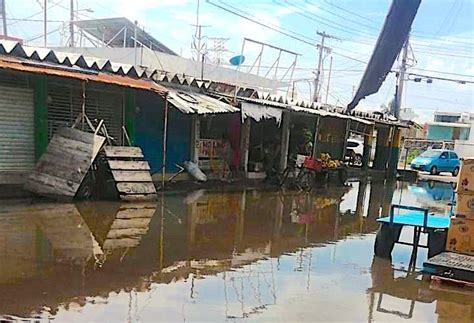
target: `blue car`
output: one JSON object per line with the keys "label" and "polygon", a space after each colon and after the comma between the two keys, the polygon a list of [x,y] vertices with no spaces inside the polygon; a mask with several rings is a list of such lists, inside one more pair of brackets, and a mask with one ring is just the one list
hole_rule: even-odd
{"label": "blue car", "polygon": [[424,152],[411,161],[411,169],[428,172],[433,175],[437,175],[441,172],[451,172],[453,176],[457,176],[459,172],[460,163],[459,158],[455,152],[450,150],[440,149],[432,149]]}

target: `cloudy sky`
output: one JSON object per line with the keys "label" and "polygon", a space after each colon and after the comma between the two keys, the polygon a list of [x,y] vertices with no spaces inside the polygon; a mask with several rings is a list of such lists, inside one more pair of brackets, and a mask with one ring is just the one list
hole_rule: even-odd
{"label": "cloudy sky", "polygon": [[[326,99],[326,88],[330,57],[333,56],[333,72],[327,97],[329,103],[345,105],[351,100],[354,88],[358,85],[375,43],[391,1],[387,0],[337,0],[200,0],[199,23],[206,26],[203,30],[209,50],[213,48],[213,41],[207,38],[219,37],[227,38],[223,55],[225,64],[230,57],[240,54],[244,37],[250,38],[299,53],[296,69],[292,79],[297,81],[295,87],[301,97],[308,99],[311,91],[307,79],[313,78],[318,56],[314,44],[320,39],[316,32],[323,31],[338,38],[325,41],[326,45],[332,48],[332,54],[325,56],[322,101]],[[474,81],[474,0],[423,0],[412,28],[410,54],[413,66],[408,72],[458,80]],[[197,0],[74,0],[79,9],[76,19],[87,19],[123,16],[136,21],[149,32],[177,53],[188,58],[192,56],[191,45],[195,32]],[[419,121],[430,120],[434,111],[474,111],[474,85],[443,81],[434,79],[432,83],[408,81],[402,106],[414,109]],[[25,39],[29,45],[42,46],[42,7],[44,0],[6,0],[9,35]],[[48,0],[48,18],[49,46],[66,43],[69,0]],[[391,73],[378,93],[367,98],[360,103],[360,109],[377,109],[393,97],[396,80]],[[258,46],[247,43],[244,52],[246,59],[243,69],[249,69],[259,51]],[[289,75],[284,76],[285,69],[294,59],[293,55],[283,54],[277,76],[289,81]],[[278,55],[277,51],[266,48],[262,57],[261,66],[270,66]],[[215,52],[209,51],[208,58],[212,59]],[[237,12],[238,16],[225,10]],[[398,68],[399,63],[395,62],[394,68]],[[249,20],[259,21],[259,25]],[[287,35],[294,35],[298,40]],[[267,71],[264,67],[260,73]]]}

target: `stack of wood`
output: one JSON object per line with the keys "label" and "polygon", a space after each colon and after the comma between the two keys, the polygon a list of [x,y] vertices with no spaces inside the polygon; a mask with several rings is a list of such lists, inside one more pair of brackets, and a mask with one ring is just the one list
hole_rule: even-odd
{"label": "stack of wood", "polygon": [[105,146],[104,151],[106,159],[121,199],[126,201],[149,200],[153,200],[157,198],[156,190],[150,172],[150,167],[148,163],[144,158],[141,148],[137,147],[119,146]]}

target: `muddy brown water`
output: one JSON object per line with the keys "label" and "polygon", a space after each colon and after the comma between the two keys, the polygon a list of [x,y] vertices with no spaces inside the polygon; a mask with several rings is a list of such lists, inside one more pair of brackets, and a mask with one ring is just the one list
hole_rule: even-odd
{"label": "muddy brown water", "polygon": [[[373,258],[373,248],[378,216],[387,213],[392,202],[428,207],[435,212],[449,215],[452,190],[449,184],[421,184],[394,183],[383,185],[354,183],[349,187],[308,194],[247,189],[233,192],[199,191],[183,194],[168,194],[158,203],[141,204],[106,202],[89,202],[70,204],[35,204],[2,202],[0,209],[0,317],[6,320],[25,319],[62,322],[237,321],[324,321],[378,322],[397,321],[430,322],[471,322],[474,314],[472,296],[452,290],[444,291],[430,289],[430,284],[418,272],[406,273],[411,248],[399,245],[395,247],[392,262]],[[418,271],[426,257],[426,252],[421,250],[418,257]],[[406,229],[402,235],[405,240],[411,236]]]}

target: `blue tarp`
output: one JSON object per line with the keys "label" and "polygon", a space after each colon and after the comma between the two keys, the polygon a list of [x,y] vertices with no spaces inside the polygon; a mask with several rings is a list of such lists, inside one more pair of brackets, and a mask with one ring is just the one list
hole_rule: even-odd
{"label": "blue tarp", "polygon": [[350,111],[356,107],[360,100],[371,94],[376,93],[381,86],[387,75],[390,71],[395,60],[408,36],[412,23],[415,17],[420,4],[422,0],[393,0],[389,11],[385,20],[383,28],[380,34],[371,57],[368,64],[357,91],[353,99],[348,105],[347,110]]}

